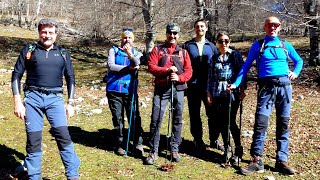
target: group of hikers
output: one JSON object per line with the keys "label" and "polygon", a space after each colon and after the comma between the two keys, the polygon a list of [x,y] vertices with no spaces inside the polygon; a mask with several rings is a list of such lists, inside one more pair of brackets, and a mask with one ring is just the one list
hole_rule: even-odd
{"label": "group of hikers", "polygon": [[[258,88],[254,130],[250,152],[252,159],[250,164],[241,168],[241,172],[246,175],[264,171],[263,152],[267,129],[270,115],[274,106],[276,110],[276,141],[277,147],[275,169],[286,175],[294,174],[294,169],[288,165],[289,147],[289,124],[292,93],[291,81],[296,79],[302,69],[303,61],[290,43],[279,38],[281,23],[277,17],[271,16],[266,19],[264,24],[265,38],[254,42],[249,51],[245,63],[240,52],[230,48],[231,39],[227,32],[222,31],[217,34],[216,46],[205,38],[208,27],[207,21],[203,19],[196,20],[194,24],[195,37],[178,47],[178,41],[181,33],[179,25],[171,22],[166,25],[166,38],[165,43],[156,45],[152,50],[148,58],[148,70],[154,77],[154,90],[150,128],[148,143],[150,151],[145,160],[145,164],[154,164],[158,158],[159,152],[160,130],[165,112],[169,103],[168,137],[170,135],[170,156],[172,162],[178,162],[182,159],[178,149],[181,142],[182,118],[185,93],[187,97],[190,120],[190,129],[193,139],[195,155],[200,156],[206,150],[206,145],[203,140],[203,132],[201,116],[201,104],[204,104],[208,120],[210,147],[218,149],[224,152],[223,157],[228,162],[237,163],[241,161],[243,154],[243,149],[240,138],[240,130],[236,122],[237,111],[245,96],[246,82],[246,75],[254,60],[256,60],[258,76]],[[26,149],[27,154],[21,169],[27,170],[28,178],[34,180],[41,179],[42,145],[42,132],[45,114],[52,128],[51,132],[57,143],[62,161],[65,167],[67,179],[72,180],[79,179],[79,171],[80,161],[76,153],[68,130],[67,119],[74,115],[74,101],[75,83],[74,72],[68,52],[55,43],[58,32],[57,22],[49,19],[43,19],[38,23],[39,43],[26,45],[21,52],[12,73],[12,90],[14,98],[14,114],[25,121],[27,138]],[[121,46],[113,46],[109,51],[107,62],[108,73],[104,79],[106,83],[106,94],[111,112],[115,138],[115,153],[122,156],[127,155],[129,140],[133,139],[134,154],[143,157],[144,153],[143,136],[137,91],[138,87],[138,73],[142,54],[134,46],[134,33],[132,29],[126,28],[121,32]],[[62,93],[63,76],[65,76],[68,93],[68,102],[65,106]],[[27,74],[25,83],[23,87],[24,97],[23,102],[20,93],[20,82],[25,70]],[[124,112],[128,118],[128,138],[124,137]],[[230,156],[230,132],[233,138],[235,147],[234,154]],[[288,65],[289,58],[293,61],[294,67],[292,72]],[[221,133],[223,144],[217,139]]]}

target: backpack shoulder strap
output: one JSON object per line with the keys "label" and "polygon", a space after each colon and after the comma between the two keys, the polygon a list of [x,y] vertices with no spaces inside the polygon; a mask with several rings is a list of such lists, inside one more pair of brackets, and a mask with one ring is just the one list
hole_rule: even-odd
{"label": "backpack shoulder strap", "polygon": [[[160,51],[163,51],[164,54],[168,54],[168,52],[164,46],[165,45],[159,44],[156,46],[158,52],[158,56],[159,54],[160,56]],[[159,65],[160,67],[164,67],[164,66],[166,63],[167,57],[162,58],[159,56]]]}
{"label": "backpack shoulder strap", "polygon": [[285,53],[287,57],[287,61],[289,61],[289,56],[286,44],[286,41],[282,39],[280,39],[281,45],[281,46],[285,52]]}
{"label": "backpack shoulder strap", "polygon": [[28,47],[28,49],[26,53],[25,58],[26,60],[30,60],[32,56],[32,54],[34,51],[36,47],[36,44],[35,43],[31,43],[27,45]]}
{"label": "backpack shoulder strap", "polygon": [[263,39],[259,39],[258,42],[260,44],[259,55],[259,59],[260,59],[264,51],[265,47],[265,40]]}
{"label": "backpack shoulder strap", "polygon": [[59,51],[61,56],[63,57],[64,61],[68,60],[66,58],[67,50],[64,48],[60,46],[58,46]]}

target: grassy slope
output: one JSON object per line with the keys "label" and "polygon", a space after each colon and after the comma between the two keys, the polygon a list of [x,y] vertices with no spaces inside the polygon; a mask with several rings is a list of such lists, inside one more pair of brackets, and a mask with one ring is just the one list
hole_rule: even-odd
{"label": "grassy slope", "polygon": [[[183,158],[181,162],[177,164],[172,172],[163,172],[157,169],[161,165],[168,162],[162,156],[154,166],[144,166],[142,160],[133,157],[123,158],[115,155],[112,151],[112,124],[110,111],[107,105],[99,106],[99,99],[105,97],[105,92],[101,90],[89,90],[92,85],[105,86],[99,82],[91,82],[102,79],[105,70],[102,65],[103,59],[98,60],[74,53],[72,57],[77,57],[74,61],[75,71],[77,78],[77,92],[76,97],[83,97],[85,101],[77,104],[81,111],[69,120],[70,131],[78,154],[82,162],[80,170],[81,179],[261,179],[267,175],[273,176],[277,179],[292,179],[274,173],[269,170],[262,174],[258,174],[246,177],[238,174],[236,168],[223,169],[218,162],[221,152],[209,148],[202,159],[196,158],[191,155],[191,136],[189,132],[188,112],[187,101],[185,107],[182,137],[184,138],[181,149]],[[308,72],[304,71],[301,77],[294,85],[292,119],[290,125],[291,129],[290,163],[298,172],[293,179],[319,179],[319,168],[320,145],[319,134],[319,116],[320,110],[318,88],[309,83],[311,78],[308,73],[314,70],[309,68]],[[25,153],[25,141],[24,124],[13,115],[13,108],[10,84],[11,72],[6,73],[0,73],[0,98],[1,102],[0,137],[0,178],[6,179],[14,165],[22,160]],[[1,43],[0,68],[10,69],[14,63],[23,43],[30,40],[11,38],[6,36],[36,38],[35,33],[11,27],[7,30],[1,26],[0,34],[6,43]],[[54,140],[48,132],[50,127],[46,120],[43,132],[43,177],[50,179],[65,179],[63,166]],[[141,110],[144,130],[148,132],[151,112],[151,101],[145,100],[152,97],[152,77],[146,71],[146,67],[143,67],[139,75],[140,80],[139,91],[140,99],[147,103],[147,108]],[[255,84],[250,82],[244,103],[243,130],[252,130],[253,125],[256,95]],[[265,151],[266,156],[264,160],[267,168],[274,166],[275,150],[275,118],[273,113],[270,123]],[[244,159],[249,161],[249,150],[251,138],[243,138],[245,153]],[[206,119],[202,113],[204,124],[204,141],[209,144]],[[165,149],[165,140],[167,115],[161,131],[163,145]],[[104,113],[96,115],[89,115],[90,110],[100,108]],[[243,50],[247,49],[250,43],[243,44],[235,43],[236,47]],[[297,46],[305,44],[298,41]],[[89,62],[99,62],[97,63],[84,63]],[[8,34],[9,29],[12,33]]]}

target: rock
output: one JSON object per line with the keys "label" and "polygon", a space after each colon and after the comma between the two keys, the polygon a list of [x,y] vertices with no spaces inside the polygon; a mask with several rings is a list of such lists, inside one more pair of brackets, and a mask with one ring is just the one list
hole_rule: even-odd
{"label": "rock", "polygon": [[80,97],[74,100],[77,102],[83,102],[84,100],[84,98],[82,97]]}
{"label": "rock", "polygon": [[106,87],[105,86],[101,86],[103,87],[100,87],[101,92],[102,91],[106,91]]}
{"label": "rock", "polygon": [[0,73],[5,73],[9,70],[1,68],[0,71]]}
{"label": "rock", "polygon": [[271,176],[264,176],[264,178],[263,176],[264,180],[275,180],[275,177]]}
{"label": "rock", "polygon": [[147,108],[147,104],[143,101],[140,101],[140,107],[143,108]]}
{"label": "rock", "polygon": [[249,130],[251,131],[248,130],[246,130],[242,132],[242,137],[252,137],[253,133],[253,131]]}
{"label": "rock", "polygon": [[108,105],[108,98],[106,97],[101,99],[100,100],[99,105]]}
{"label": "rock", "polygon": [[94,114],[101,114],[102,113],[102,109],[94,109],[90,111]]}
{"label": "rock", "polygon": [[304,100],[304,96],[303,95],[299,95],[296,97],[300,100]]}
{"label": "rock", "polygon": [[146,96],[145,99],[148,103],[151,99],[149,96]]}

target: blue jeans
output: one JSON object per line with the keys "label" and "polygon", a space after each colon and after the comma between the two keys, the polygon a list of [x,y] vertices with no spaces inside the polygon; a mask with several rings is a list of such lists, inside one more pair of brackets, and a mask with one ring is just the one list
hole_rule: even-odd
{"label": "blue jeans", "polygon": [[289,123],[290,113],[292,94],[292,87],[289,80],[287,76],[283,77],[275,78],[265,78],[261,79],[259,86],[258,92],[257,105],[255,117],[254,133],[253,137],[253,141],[251,145],[251,155],[263,156],[263,151],[267,133],[267,129],[270,115],[274,106],[276,110],[276,143],[277,141],[276,159],[279,161],[287,162],[289,153]]}
{"label": "blue jeans", "polygon": [[60,152],[60,156],[65,167],[67,179],[78,178],[79,176],[78,170],[80,165],[80,161],[76,153],[68,130],[66,113],[64,105],[63,95],[60,93],[56,94],[52,93],[41,93],[37,91],[32,91],[26,90],[24,94],[25,95],[24,102],[26,110],[25,127],[26,125],[27,143],[26,148],[27,154],[25,160],[25,164],[28,170],[28,175],[29,179],[33,180],[37,180],[41,179],[42,149],[41,147],[42,143],[42,131],[44,123],[44,116],[45,114],[51,126],[50,132],[54,136],[58,146]]}
{"label": "blue jeans", "polygon": [[[158,153],[158,150],[160,138],[160,131],[163,118],[165,111],[171,96],[171,87],[158,88],[156,87],[154,92],[152,112],[151,119],[150,128],[150,132],[151,136],[150,139],[151,153]],[[182,117],[183,108],[184,102],[184,91],[177,91],[175,87],[173,89],[173,116],[170,120],[172,121],[172,127],[171,140],[171,151],[175,152],[179,152],[179,146],[181,142]]]}

